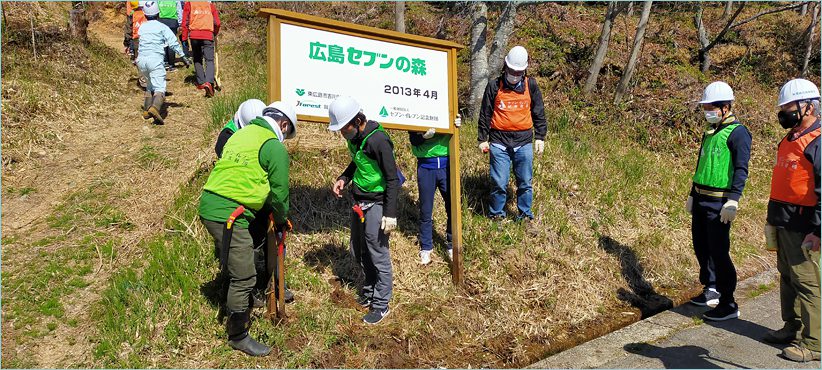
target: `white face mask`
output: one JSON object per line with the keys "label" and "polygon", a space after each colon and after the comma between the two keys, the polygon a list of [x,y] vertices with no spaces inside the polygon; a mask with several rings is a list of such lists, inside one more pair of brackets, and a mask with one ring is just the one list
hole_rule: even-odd
{"label": "white face mask", "polygon": [[522,75],[516,76],[512,75],[507,72],[505,74],[506,80],[509,84],[514,85],[518,84],[522,79],[523,76]]}
{"label": "white face mask", "polygon": [[708,123],[713,124],[719,123],[722,119],[722,117],[720,113],[715,111],[704,111],[705,118]]}

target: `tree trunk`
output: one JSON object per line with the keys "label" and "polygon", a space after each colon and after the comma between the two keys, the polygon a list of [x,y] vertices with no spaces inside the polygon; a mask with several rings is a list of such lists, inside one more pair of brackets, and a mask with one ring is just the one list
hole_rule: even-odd
{"label": "tree trunk", "polygon": [[803,4],[800,11],[800,16],[804,17],[805,16],[806,16],[808,9],[808,4],[807,2]]}
{"label": "tree trunk", "polygon": [[632,1],[630,1],[627,6],[627,14],[629,17],[633,17],[634,13],[634,2]]}
{"label": "tree trunk", "polygon": [[472,3],[471,18],[472,22],[471,31],[471,61],[470,94],[469,113],[475,122],[478,118],[480,105],[488,79],[488,68],[487,29],[487,4],[483,1]]}
{"label": "tree trunk", "polygon": [[816,34],[815,29],[818,22],[820,7],[817,3],[813,8],[813,16],[812,21],[809,27],[811,32],[808,32],[805,55],[801,72],[801,75],[804,79],[808,74],[809,64],[812,54],[814,44],[815,34]]}
{"label": "tree trunk", "polygon": [[405,21],[405,1],[395,1],[395,31],[404,33],[406,32]]}
{"label": "tree trunk", "polygon": [[89,22],[86,17],[82,2],[78,1],[73,2],[73,7],[69,12],[69,30],[72,38],[81,40],[84,44],[88,44],[87,30]]}
{"label": "tree trunk", "polygon": [[504,56],[507,52],[508,41],[514,29],[516,15],[520,2],[516,1],[509,1],[506,5],[497,23],[494,40],[491,46],[489,60],[489,75],[501,71],[504,63]]}
{"label": "tree trunk", "polygon": [[700,63],[702,73],[706,73],[709,69],[710,65],[710,57],[707,48],[710,43],[709,40],[707,31],[702,21],[703,11],[701,3],[698,8],[697,13],[695,17],[695,23],[698,33],[698,39],[700,47],[698,52],[698,56]]}
{"label": "tree trunk", "polygon": [[733,0],[727,0],[725,4],[725,7],[722,18],[725,19],[729,16],[730,16],[733,9]]}
{"label": "tree trunk", "polygon": [[599,37],[598,46],[596,50],[594,59],[589,70],[589,74],[583,89],[584,94],[590,93],[595,88],[598,77],[606,56],[610,39],[612,24],[617,15],[618,15],[620,6],[614,1],[609,1],[600,36]]}
{"label": "tree trunk", "polygon": [[632,52],[624,70],[624,73],[619,82],[614,99],[614,103],[617,104],[621,103],[623,97],[627,90],[636,68],[637,63],[641,50],[653,2],[652,0],[646,0],[643,5],[641,16],[637,27]]}

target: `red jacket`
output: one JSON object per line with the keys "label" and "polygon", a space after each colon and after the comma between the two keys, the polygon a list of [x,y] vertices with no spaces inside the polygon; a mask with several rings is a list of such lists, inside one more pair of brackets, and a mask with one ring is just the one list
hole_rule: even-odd
{"label": "red jacket", "polygon": [[[216,6],[212,2],[195,2],[187,1],[183,7],[182,30],[181,39],[185,41],[189,39],[206,40],[212,40],[219,32],[221,24]],[[192,14],[192,4],[195,3],[195,8],[203,5],[206,3],[210,4],[210,11],[213,24],[209,25],[202,25],[204,14]]]}

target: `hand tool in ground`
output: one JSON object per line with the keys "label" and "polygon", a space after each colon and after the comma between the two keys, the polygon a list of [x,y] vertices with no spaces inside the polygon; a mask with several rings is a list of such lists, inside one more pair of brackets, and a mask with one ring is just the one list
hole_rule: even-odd
{"label": "hand tool in ground", "polygon": [[[282,319],[286,317],[285,310],[285,289],[284,266],[284,259],[285,239],[288,231],[292,229],[290,221],[278,229],[273,219],[273,214],[269,214],[269,227],[267,239],[268,252],[267,265],[273,279],[269,282],[268,301],[268,315],[272,320],[275,316],[275,311],[277,318]],[[273,274],[274,267],[276,262],[276,274]]]}

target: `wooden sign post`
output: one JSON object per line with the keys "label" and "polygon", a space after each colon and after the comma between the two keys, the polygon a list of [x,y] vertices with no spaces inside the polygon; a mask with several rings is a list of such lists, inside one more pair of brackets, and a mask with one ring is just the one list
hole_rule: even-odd
{"label": "wooden sign post", "polygon": [[457,90],[457,51],[464,46],[452,42],[364,26],[282,10],[263,8],[257,15],[268,19],[267,38],[267,51],[268,101],[282,100],[295,105],[299,120],[328,124],[328,105],[339,96],[352,96],[360,103],[366,116],[380,122],[387,129],[424,132],[432,127],[439,133],[452,134],[449,146],[453,257],[452,276],[455,285],[463,284],[459,131],[453,124],[458,111]]}

